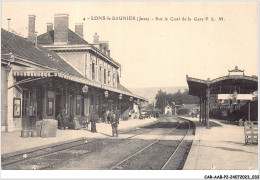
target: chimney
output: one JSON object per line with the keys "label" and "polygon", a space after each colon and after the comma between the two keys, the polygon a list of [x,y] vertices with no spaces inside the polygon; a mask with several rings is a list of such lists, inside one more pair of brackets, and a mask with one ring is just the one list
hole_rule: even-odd
{"label": "chimney", "polygon": [[28,15],[29,19],[28,28],[28,38],[26,38],[30,41],[34,42],[35,40],[35,20],[36,16],[34,15]]}
{"label": "chimney", "polygon": [[39,32],[35,32],[35,45],[37,48],[37,33]]}
{"label": "chimney", "polygon": [[110,58],[110,50],[107,50],[107,54]]}
{"label": "chimney", "polygon": [[53,23],[47,23],[47,32],[54,30],[53,29]]}
{"label": "chimney", "polygon": [[55,14],[54,21],[54,44],[58,45],[67,44],[68,42],[68,16],[70,15],[66,14]]}
{"label": "chimney", "polygon": [[7,19],[8,23],[8,31],[10,32],[11,31],[10,24],[11,19],[9,18]]}
{"label": "chimney", "polygon": [[75,26],[75,33],[81,37],[83,38],[83,23],[76,23]]}
{"label": "chimney", "polygon": [[96,44],[99,44],[99,35],[96,33],[95,32],[94,38],[94,42],[92,43]]}

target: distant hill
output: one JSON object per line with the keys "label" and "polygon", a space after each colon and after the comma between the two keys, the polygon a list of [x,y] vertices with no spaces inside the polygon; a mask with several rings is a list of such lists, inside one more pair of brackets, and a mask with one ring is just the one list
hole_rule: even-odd
{"label": "distant hill", "polygon": [[153,87],[151,88],[128,88],[129,90],[135,94],[139,95],[148,99],[149,103],[154,102],[155,98],[155,97],[157,93],[160,89],[164,92],[170,93],[174,93],[178,91],[180,89],[182,93],[185,89],[188,89],[188,87]]}

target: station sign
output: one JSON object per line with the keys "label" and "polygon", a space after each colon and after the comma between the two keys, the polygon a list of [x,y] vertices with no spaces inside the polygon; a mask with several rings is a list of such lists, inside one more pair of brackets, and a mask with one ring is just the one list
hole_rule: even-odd
{"label": "station sign", "polygon": [[[248,100],[252,101],[253,97],[253,95],[251,94],[237,94],[236,100]],[[218,94],[218,99],[221,100],[227,100],[232,99],[232,96],[229,94]]]}

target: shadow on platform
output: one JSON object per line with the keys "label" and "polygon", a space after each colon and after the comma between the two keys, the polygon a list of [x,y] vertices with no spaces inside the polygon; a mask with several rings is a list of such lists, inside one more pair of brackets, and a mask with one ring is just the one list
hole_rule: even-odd
{"label": "shadow on platform", "polygon": [[[209,126],[212,127],[222,127],[222,125],[218,123],[212,122],[214,121],[209,121]],[[197,128],[200,127],[206,126],[205,127],[207,126],[201,122],[197,122],[195,121],[194,123]]]}
{"label": "shadow on platform", "polygon": [[248,151],[245,151],[241,149],[226,147],[216,146],[218,147],[214,146],[201,145],[199,146],[205,147],[214,148],[223,150],[228,151],[239,152],[237,151],[242,152],[253,154],[259,154],[257,153],[252,152]]}
{"label": "shadow on platform", "polygon": [[144,126],[141,128],[147,129],[162,128],[176,128],[178,124],[177,122],[159,122],[151,125],[145,126]]}

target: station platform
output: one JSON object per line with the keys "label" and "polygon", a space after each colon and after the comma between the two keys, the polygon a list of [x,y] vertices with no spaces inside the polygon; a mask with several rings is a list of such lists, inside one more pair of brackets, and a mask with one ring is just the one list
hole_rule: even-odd
{"label": "station platform", "polygon": [[206,127],[200,122],[198,118],[182,117],[194,122],[196,126],[196,132],[192,146],[184,166],[183,170],[258,170],[258,145],[254,144],[245,145],[244,127],[235,125],[229,122],[224,120],[220,120],[210,119],[210,129],[206,129]]}
{"label": "station platform", "polygon": [[[74,130],[57,130],[56,137],[45,138],[39,137],[31,137],[25,138],[21,137],[21,131],[18,131],[9,133],[1,132],[1,155],[3,156],[20,152],[25,152],[30,149],[34,149],[46,147],[56,144],[60,144],[85,138],[100,138],[111,137],[112,131],[111,124],[103,123],[97,123],[96,128],[98,133],[93,133],[89,130],[91,126],[90,123],[88,129]],[[120,124],[118,125],[119,137],[120,133],[136,128],[153,123],[159,119],[153,118],[149,118],[151,119],[146,119],[142,120],[138,119],[133,119],[126,121],[120,121]]]}

